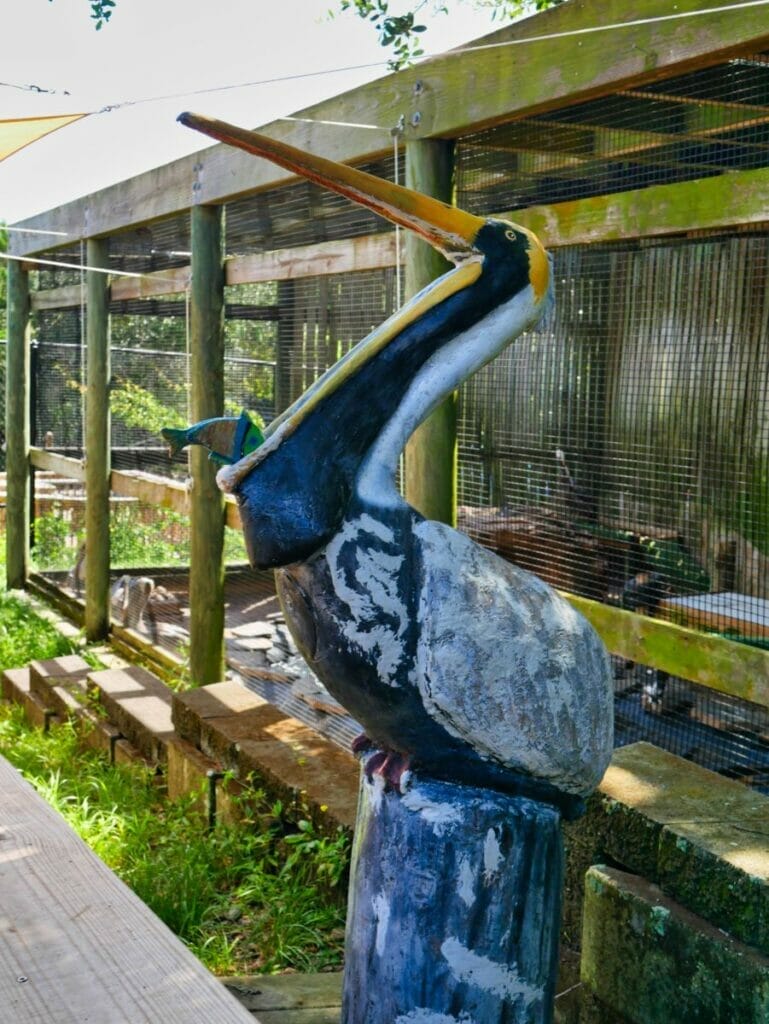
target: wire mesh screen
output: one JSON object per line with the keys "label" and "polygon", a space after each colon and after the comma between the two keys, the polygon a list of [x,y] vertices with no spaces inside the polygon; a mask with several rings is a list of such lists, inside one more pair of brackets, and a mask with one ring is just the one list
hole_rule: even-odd
{"label": "wire mesh screen", "polygon": [[477,213],[490,213],[708,177],[733,170],[746,170],[769,165],[769,54],[763,53],[710,67],[485,130],[462,139],[457,146],[458,176],[458,205]]}
{"label": "wire mesh screen", "polygon": [[[305,182],[301,182],[253,195],[226,205],[226,251],[228,255],[273,250],[390,231],[392,227],[379,216],[321,187]],[[395,174],[395,156],[362,165],[361,169],[392,181]],[[405,158],[401,148],[398,159],[399,180],[403,180]]]}
{"label": "wire mesh screen", "polygon": [[[460,498],[463,524],[482,540],[559,586],[583,595],[738,635],[740,639],[762,644],[769,633],[762,609],[769,594],[769,438],[766,425],[769,408],[769,301],[766,288],[769,234],[608,247],[574,247],[556,255],[556,311],[544,328],[525,336],[463,388],[461,402]],[[709,591],[735,592],[733,599],[704,597]]]}
{"label": "wire mesh screen", "polygon": [[[172,464],[160,434],[161,428],[187,425],[189,421],[188,410],[189,392],[188,321],[186,297],[182,294],[161,299],[135,300],[111,304],[111,365],[112,385],[110,397],[112,432],[111,440],[113,469],[138,469],[158,473],[171,473]],[[185,472],[186,458],[178,467],[177,472]]]}
{"label": "wire mesh screen", "polygon": [[84,322],[80,306],[63,309],[38,311],[33,318],[33,342],[31,348],[32,413],[31,420],[32,443],[41,447],[54,448],[63,454],[75,457],[82,457],[84,438],[83,423],[86,374]]}

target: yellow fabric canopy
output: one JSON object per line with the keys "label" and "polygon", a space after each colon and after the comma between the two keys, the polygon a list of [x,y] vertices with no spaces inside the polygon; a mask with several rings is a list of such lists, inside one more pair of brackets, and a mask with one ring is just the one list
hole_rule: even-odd
{"label": "yellow fabric canopy", "polygon": [[17,118],[5,120],[0,119],[0,161],[33,142],[54,131],[86,116],[85,113],[27,118]]}

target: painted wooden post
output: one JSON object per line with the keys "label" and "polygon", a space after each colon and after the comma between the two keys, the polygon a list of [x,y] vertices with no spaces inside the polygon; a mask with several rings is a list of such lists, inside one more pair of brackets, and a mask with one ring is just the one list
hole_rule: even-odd
{"label": "painted wooden post", "polygon": [[7,283],[6,422],[6,578],[8,588],[22,588],[29,574],[30,476],[28,458],[30,431],[30,369],[29,316],[30,304],[28,274],[17,261],[9,261]]}
{"label": "painted wooden post", "polygon": [[[456,520],[456,484],[457,462],[456,433],[457,397],[451,394],[415,432],[405,448],[405,495],[409,504],[428,518],[453,525]],[[420,140],[406,144],[406,185],[414,190],[448,202],[452,202],[453,184],[453,143],[446,141]],[[431,245],[408,231],[405,244],[406,262],[405,287],[408,298],[452,267]]]}
{"label": "painted wooden post", "polygon": [[559,811],[549,805],[525,798],[420,777],[404,795],[383,787],[381,778],[362,776],[348,910],[342,1021],[346,1024],[540,1024],[551,1021],[556,976],[562,883],[562,848]]}
{"label": "painted wooden post", "polygon": [[[216,466],[208,458],[208,451],[194,446],[189,453],[192,479],[191,510],[190,619],[190,675],[194,685],[206,685],[222,679],[224,670],[224,575],[223,548],[225,519],[223,497],[216,483]],[[199,206],[191,210],[191,409],[193,422],[222,415],[224,403],[224,318],[223,210],[219,207]]]}
{"label": "painted wooden post", "polygon": [[[85,433],[86,475],[86,532],[85,631],[88,641],[102,640],[110,630],[110,541],[109,534],[110,498],[110,426],[109,403],[110,371],[109,308],[109,275],[90,269],[86,274],[87,302],[86,340],[87,344],[87,380]],[[89,239],[87,243],[87,264],[95,268],[108,266],[108,243],[106,239]]]}

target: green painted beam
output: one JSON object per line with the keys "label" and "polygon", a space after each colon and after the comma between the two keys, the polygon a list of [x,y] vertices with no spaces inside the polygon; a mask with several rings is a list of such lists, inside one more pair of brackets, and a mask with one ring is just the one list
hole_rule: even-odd
{"label": "green painted beam", "polygon": [[6,448],[6,578],[9,589],[24,587],[29,571],[30,489],[30,470],[28,462],[28,453],[30,441],[30,363],[29,322],[30,300],[28,275],[17,261],[9,261],[7,281],[6,415],[5,422]]}
{"label": "green painted beam", "polygon": [[[87,306],[86,336],[87,344],[87,383],[85,437],[86,467],[86,539],[85,630],[88,641],[96,641],[105,638],[110,628],[110,540],[109,532],[110,494],[110,426],[109,403],[110,369],[109,304],[109,275],[90,269],[86,272]],[[108,242],[103,239],[89,239],[87,245],[87,265],[95,268],[108,266]]]}
{"label": "green painted beam", "polygon": [[[454,524],[456,519],[457,475],[457,398],[453,394],[415,431],[405,449],[405,495],[410,504],[428,519]],[[453,194],[453,145],[447,142],[422,141],[408,143],[406,147],[406,187],[451,203]],[[406,232],[405,249],[405,280],[406,298],[410,298],[452,266],[433,247],[410,232]]]}
{"label": "green painted beam", "polygon": [[[223,550],[225,517],[224,498],[216,483],[216,467],[208,458],[206,449],[193,445],[189,451],[192,480],[191,504],[190,627],[190,676],[194,685],[206,685],[222,680],[224,671],[224,573]],[[190,307],[191,395],[191,416],[193,421],[224,415],[224,298],[223,211],[221,207],[197,206],[191,210],[191,265],[192,269]]]}
{"label": "green painted beam", "polygon": [[565,594],[570,603],[587,618],[598,632],[610,652],[711,688],[765,706],[769,706],[769,652],[678,625],[636,614],[575,595]]}
{"label": "green painted beam", "polygon": [[668,185],[660,185],[619,193],[599,196],[544,206],[536,206],[500,214],[531,229],[549,246],[599,243],[634,238],[662,236],[693,231],[726,229],[741,225],[767,222],[769,206],[769,169],[760,169],[733,173]]}

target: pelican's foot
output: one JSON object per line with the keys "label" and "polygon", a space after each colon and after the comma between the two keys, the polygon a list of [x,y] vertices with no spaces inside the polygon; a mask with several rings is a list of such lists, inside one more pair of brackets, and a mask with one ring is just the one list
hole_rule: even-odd
{"label": "pelican's foot", "polygon": [[411,760],[409,756],[390,751],[377,750],[368,757],[365,763],[365,774],[370,783],[377,777],[383,779],[385,790],[390,789],[405,795],[411,784],[413,775],[411,768]]}
{"label": "pelican's foot", "polygon": [[369,752],[376,750],[376,745],[365,733],[361,733],[353,739],[351,746],[352,752],[356,757],[362,756]]}

